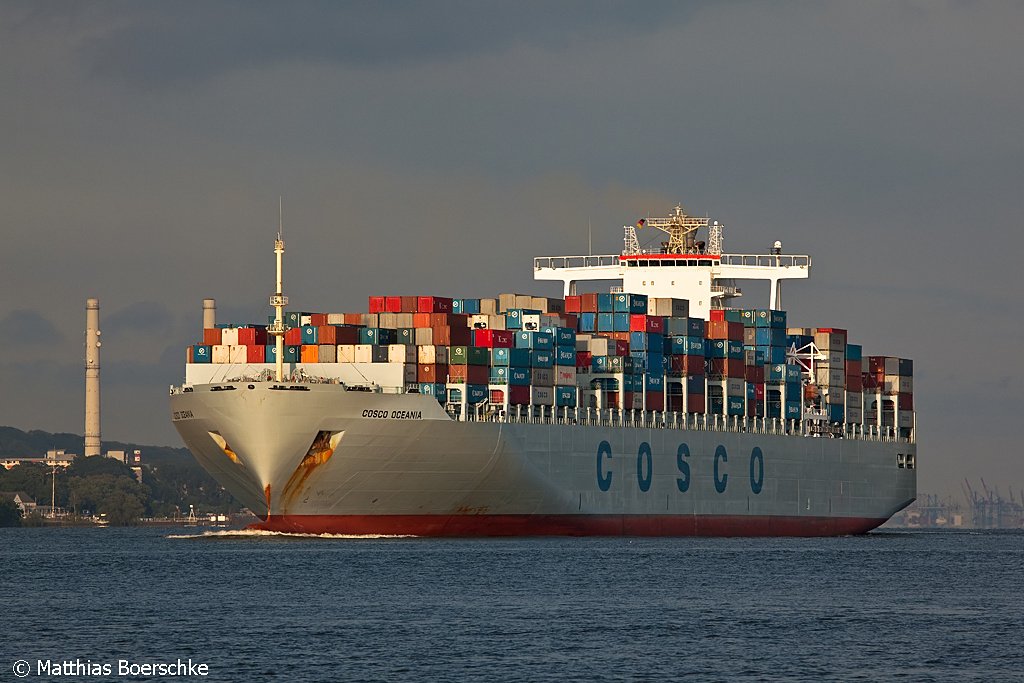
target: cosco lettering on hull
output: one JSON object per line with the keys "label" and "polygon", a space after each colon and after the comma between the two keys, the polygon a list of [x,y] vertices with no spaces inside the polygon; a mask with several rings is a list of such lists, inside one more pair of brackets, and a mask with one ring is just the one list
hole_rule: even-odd
{"label": "cosco lettering on hull", "polygon": [[[612,489],[613,483],[613,474],[611,466],[614,456],[609,441],[602,441],[598,446],[596,456],[596,481],[599,491],[606,492]],[[650,490],[654,472],[654,460],[651,447],[646,441],[639,445],[636,455],[637,486],[644,494]],[[720,494],[725,493],[729,484],[729,476],[728,469],[729,455],[724,445],[717,445],[712,461],[712,470],[715,491]],[[676,454],[676,483],[679,493],[688,492],[693,474],[690,459],[690,447],[685,442],[679,444]],[[761,447],[753,447],[749,457],[749,490],[756,495],[761,493],[765,479],[766,459]]]}

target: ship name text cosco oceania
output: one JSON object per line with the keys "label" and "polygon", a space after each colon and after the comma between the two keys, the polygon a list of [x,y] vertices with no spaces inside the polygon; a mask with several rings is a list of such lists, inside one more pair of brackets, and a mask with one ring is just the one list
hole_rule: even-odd
{"label": "ship name text cosco oceania", "polygon": [[362,411],[361,415],[363,418],[380,419],[401,419],[422,420],[422,411],[392,410],[367,409]]}

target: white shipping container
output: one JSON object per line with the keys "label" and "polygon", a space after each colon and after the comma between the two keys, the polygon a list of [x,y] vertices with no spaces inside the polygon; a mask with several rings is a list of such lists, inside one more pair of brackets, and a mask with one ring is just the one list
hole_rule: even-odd
{"label": "white shipping container", "polygon": [[540,317],[540,322],[541,326],[563,326],[563,318],[557,314],[542,314]]}
{"label": "white shipping container", "polygon": [[844,405],[846,392],[842,388],[830,387],[822,387],[822,398],[826,403],[834,405]]}
{"label": "white shipping container", "polygon": [[576,382],[576,367],[556,366],[555,384],[559,386],[573,386]]}
{"label": "white shipping container", "polygon": [[328,313],[327,316],[327,321],[328,325],[345,325],[345,313]]}
{"label": "white shipping container", "polygon": [[901,410],[897,412],[897,426],[901,428],[911,428],[914,426],[913,421],[913,411]]}
{"label": "white shipping container", "polygon": [[342,363],[350,363],[355,362],[355,345],[347,344],[349,345],[338,345],[337,352],[337,362]]}
{"label": "white shipping container", "polygon": [[529,295],[515,295],[515,304],[512,308],[521,309],[531,309],[533,297]]}
{"label": "white shipping container", "polygon": [[360,344],[354,346],[354,352],[355,362],[360,363],[369,363],[373,362],[373,355],[372,353],[373,345],[367,344]]}
{"label": "white shipping container", "polygon": [[398,314],[394,313],[378,313],[379,327],[393,329],[399,327],[397,319]]}
{"label": "white shipping container", "polygon": [[238,344],[238,328],[232,328],[223,328],[221,331],[221,345],[234,346]]}
{"label": "white shipping container", "polygon": [[394,363],[416,363],[418,359],[416,347],[412,345],[396,344],[388,346],[389,352],[388,361]]}
{"label": "white shipping container", "polygon": [[300,321],[300,326],[310,326],[312,323],[312,316],[307,314],[308,315],[301,315],[299,319]]}
{"label": "white shipping container", "polygon": [[816,368],[816,376],[817,384],[822,386],[837,387],[845,387],[845,371],[841,368],[819,367]]}
{"label": "white shipping container", "polygon": [[550,309],[548,299],[545,297],[531,297],[530,304],[523,308],[527,308],[541,311],[541,313],[548,313]]}
{"label": "white shipping container", "polygon": [[553,405],[554,401],[554,387],[531,385],[531,403],[535,405]]}
{"label": "white shipping container", "polygon": [[468,326],[473,329],[490,329],[489,324],[489,320],[490,316],[485,314],[474,314],[469,317],[468,322]]}
{"label": "white shipping container", "polygon": [[845,366],[846,360],[844,351],[838,351],[834,350],[828,352],[828,358],[827,362],[829,366],[836,368],[843,368],[845,373]]}
{"label": "white shipping container", "polygon": [[834,333],[818,332],[814,334],[815,344],[819,350],[826,352],[833,351],[840,351],[845,352],[846,344],[846,339],[845,335]]}
{"label": "white shipping container", "polygon": [[230,362],[230,351],[231,347],[227,345],[222,344],[220,345],[213,345],[211,352],[211,359],[213,363],[225,364]]}
{"label": "white shipping container", "polygon": [[884,374],[898,376],[899,374],[899,359],[892,357],[886,357],[884,364]]}
{"label": "white shipping container", "polygon": [[415,328],[415,344],[418,346],[433,345],[433,330],[430,328]]}
{"label": "white shipping container", "polygon": [[575,343],[576,351],[589,351],[590,347],[589,344],[592,338],[592,336],[588,334],[577,334],[576,336]]}
{"label": "white shipping container", "polygon": [[[639,391],[634,391],[632,395],[632,401],[631,405],[627,405],[625,409],[643,410],[644,406],[644,393]],[[648,410],[661,410],[661,406],[657,407],[649,407]]]}
{"label": "white shipping container", "polygon": [[417,347],[417,359],[420,364],[440,364],[445,365],[449,363],[449,347],[445,346],[426,345]]}
{"label": "white shipping container", "polygon": [[410,328],[414,327],[413,318],[414,313],[396,313],[396,323],[395,328]]}
{"label": "white shipping container", "polygon": [[526,314],[522,316],[522,331],[539,331],[541,323],[541,316],[538,314]]}
{"label": "white shipping container", "polygon": [[497,315],[498,311],[498,303],[496,299],[492,298],[484,298],[480,300],[480,313],[486,315]]}
{"label": "white shipping container", "polygon": [[847,423],[863,424],[864,419],[864,415],[863,411],[860,407],[847,405],[846,409]]}
{"label": "white shipping container", "polygon": [[246,345],[239,345],[235,344],[228,347],[230,348],[229,355],[230,363],[239,363],[244,364],[248,362],[248,355]]}
{"label": "white shipping container", "polygon": [[337,363],[337,345],[330,345],[322,344],[318,346],[318,362],[323,363]]}
{"label": "white shipping container", "polygon": [[592,354],[592,356],[609,356],[610,340],[602,337],[592,337],[589,342],[588,349]]}
{"label": "white shipping container", "polygon": [[913,393],[913,378],[907,376],[891,375],[887,374],[884,378],[883,385],[883,392],[887,394],[908,393]]}
{"label": "white shipping container", "polygon": [[365,313],[361,315],[362,325],[366,327],[375,328],[381,327],[379,318],[379,314],[373,313]]}
{"label": "white shipping container", "polygon": [[513,293],[501,293],[498,298],[498,310],[502,312],[512,309],[517,308],[516,303],[516,295]]}
{"label": "white shipping container", "polygon": [[864,401],[863,393],[859,392],[854,392],[846,391],[845,401],[848,411],[851,409],[860,409],[863,407]]}
{"label": "white shipping container", "polygon": [[653,297],[648,299],[648,315],[671,317],[689,317],[689,304],[688,300],[671,298],[655,298]]}
{"label": "white shipping container", "polygon": [[726,388],[727,396],[736,397],[742,397],[746,396],[745,380],[738,378],[728,378],[726,384],[727,384]]}

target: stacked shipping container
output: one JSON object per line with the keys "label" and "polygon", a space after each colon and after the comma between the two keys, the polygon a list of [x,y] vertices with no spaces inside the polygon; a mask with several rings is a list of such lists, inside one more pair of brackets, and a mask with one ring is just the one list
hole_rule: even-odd
{"label": "stacked shipping container", "polygon": [[[371,296],[367,313],[286,313],[285,363],[400,363],[406,389],[437,397],[440,402],[472,405],[614,408],[792,419],[800,419],[805,401],[823,410],[831,421],[911,428],[913,420],[911,361],[881,356],[862,357],[861,347],[847,343],[847,331],[836,328],[788,328],[785,312],[763,309],[711,310],[710,320],[689,317],[688,301],[622,293],[576,295],[561,299],[502,293],[497,299],[458,299],[430,296]],[[276,351],[264,325],[204,329],[203,343],[189,348],[188,363],[274,364]],[[816,363],[816,376],[805,385],[799,365],[787,363],[787,348],[802,348],[813,342],[825,358]]]}

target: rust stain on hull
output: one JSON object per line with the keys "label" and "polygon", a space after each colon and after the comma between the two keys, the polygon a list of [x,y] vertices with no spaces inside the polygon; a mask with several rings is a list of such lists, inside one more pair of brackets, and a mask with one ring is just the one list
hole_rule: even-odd
{"label": "rust stain on hull", "polygon": [[285,514],[287,509],[300,493],[306,489],[305,484],[316,469],[328,462],[334,453],[343,432],[333,434],[322,430],[313,441],[306,455],[292,474],[282,490],[281,507],[281,514]]}
{"label": "rust stain on hull", "polygon": [[264,488],[265,502],[266,500],[268,520],[271,513],[271,485],[267,484]]}

